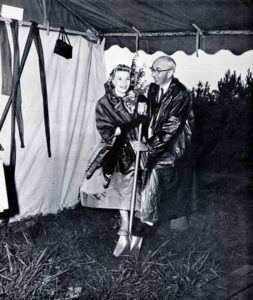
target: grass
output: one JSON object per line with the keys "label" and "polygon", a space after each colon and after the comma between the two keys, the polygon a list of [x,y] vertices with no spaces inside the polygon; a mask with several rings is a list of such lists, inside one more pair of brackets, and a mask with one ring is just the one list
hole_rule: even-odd
{"label": "grass", "polygon": [[211,281],[249,262],[249,257],[252,246],[250,235],[252,220],[250,215],[247,188],[223,180],[203,185],[199,193],[199,204],[200,210],[191,216],[189,229],[183,232],[171,232],[168,228],[168,223],[158,224],[156,234],[145,239],[139,259],[128,257],[114,258],[112,254],[118,238],[116,233],[119,221],[117,213],[113,211],[95,210],[78,207],[72,210],[64,210],[56,215],[38,216],[13,223],[1,228],[0,235],[0,298],[5,299],[179,299],[193,292],[197,289]]}

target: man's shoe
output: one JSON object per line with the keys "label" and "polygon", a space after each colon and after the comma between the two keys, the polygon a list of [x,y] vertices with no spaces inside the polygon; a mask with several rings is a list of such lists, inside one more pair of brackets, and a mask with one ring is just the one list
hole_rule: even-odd
{"label": "man's shoe", "polygon": [[151,235],[153,231],[153,226],[151,226],[145,223],[143,223],[140,221],[139,221],[135,223],[133,227],[133,235],[139,237],[144,237],[144,236],[146,237]]}

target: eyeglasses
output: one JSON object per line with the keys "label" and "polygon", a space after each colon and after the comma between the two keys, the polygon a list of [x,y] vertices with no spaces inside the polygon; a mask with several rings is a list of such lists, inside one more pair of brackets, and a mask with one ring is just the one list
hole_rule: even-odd
{"label": "eyeglasses", "polygon": [[155,74],[156,75],[158,75],[162,72],[171,70],[173,69],[165,69],[163,70],[155,69],[152,67],[150,67],[151,72]]}

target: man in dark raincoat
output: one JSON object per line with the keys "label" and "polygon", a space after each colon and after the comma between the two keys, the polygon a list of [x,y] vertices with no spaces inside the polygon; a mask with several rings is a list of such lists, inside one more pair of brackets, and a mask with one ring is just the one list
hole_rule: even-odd
{"label": "man in dark raincoat", "polygon": [[187,225],[188,216],[190,212],[190,182],[187,168],[187,154],[190,144],[192,132],[193,115],[190,92],[187,89],[174,75],[176,67],[175,61],[171,58],[167,56],[162,56],[155,60],[151,69],[152,75],[155,82],[150,85],[148,93],[148,105],[149,125],[146,129],[148,138],[147,142],[149,147],[147,169],[142,196],[140,219],[145,223],[151,225],[158,220],[170,219],[171,228],[180,229],[185,229]]}

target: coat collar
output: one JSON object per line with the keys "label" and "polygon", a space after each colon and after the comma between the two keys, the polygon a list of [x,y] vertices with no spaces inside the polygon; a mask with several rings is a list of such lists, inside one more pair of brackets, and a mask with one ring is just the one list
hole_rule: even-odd
{"label": "coat collar", "polygon": [[172,78],[169,83],[168,81],[168,83],[164,85],[159,87],[160,88],[162,88],[164,93],[166,93],[169,88],[172,81]]}
{"label": "coat collar", "polygon": [[[179,80],[177,78],[173,77],[171,81],[169,86],[168,87],[166,91],[164,91],[164,95],[168,93],[170,90],[171,89],[176,86],[179,82]],[[158,93],[159,91],[160,86],[154,83],[153,83],[151,87],[151,92],[154,93]]]}

